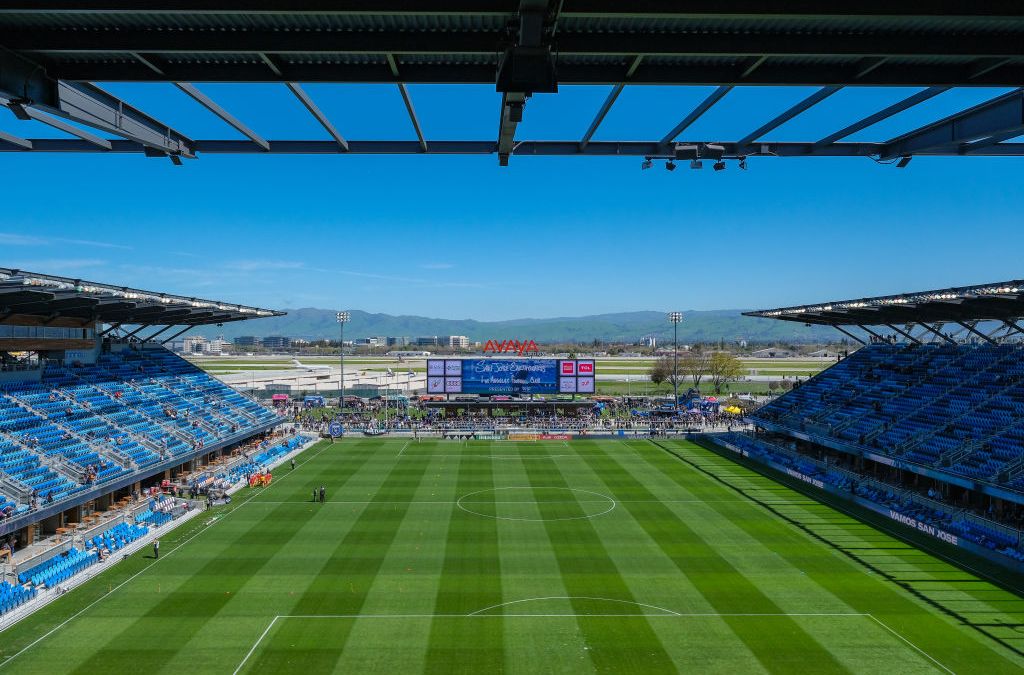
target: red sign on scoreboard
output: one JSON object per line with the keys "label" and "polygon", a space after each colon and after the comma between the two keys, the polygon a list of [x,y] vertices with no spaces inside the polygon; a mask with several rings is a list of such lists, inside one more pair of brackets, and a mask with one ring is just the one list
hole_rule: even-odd
{"label": "red sign on scoreboard", "polygon": [[564,376],[570,376],[575,375],[575,365],[576,365],[574,361],[561,361],[561,374]]}
{"label": "red sign on scoreboard", "polygon": [[594,372],[594,362],[579,362],[577,366],[578,374],[583,375],[592,375]]}

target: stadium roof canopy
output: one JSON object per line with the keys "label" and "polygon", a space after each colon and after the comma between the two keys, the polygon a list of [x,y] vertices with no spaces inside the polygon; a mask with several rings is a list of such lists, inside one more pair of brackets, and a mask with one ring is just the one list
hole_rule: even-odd
{"label": "stadium roof canopy", "polygon": [[235,304],[116,286],[89,281],[0,267],[0,320],[15,314],[50,318],[61,317],[78,318],[86,322],[96,321],[119,325],[169,326],[174,325],[190,326],[221,323],[275,316],[283,316],[284,312],[262,309]]}
{"label": "stadium roof canopy", "polygon": [[1024,333],[1020,322],[1024,314],[1024,279],[997,283],[918,292],[896,295],[836,301],[818,304],[745,312],[746,316],[792,321],[810,325],[829,325],[842,330],[841,326],[888,326],[904,336],[915,339],[896,326],[922,326],[928,333],[944,337],[936,327],[945,324],[957,324],[977,336],[990,340],[994,333],[984,334],[977,329],[979,322],[999,321],[1001,328],[1009,331],[1004,337]]}
{"label": "stadium roof canopy", "polygon": [[[503,165],[511,155],[613,155],[676,159],[764,156],[865,156],[887,161],[921,155],[1024,155],[1024,144],[1005,142],[1024,134],[1024,95],[1019,89],[882,142],[844,142],[851,135],[958,86],[1020,87],[1024,82],[1024,17],[1019,0],[828,0],[797,0],[772,6],[751,0],[430,0],[415,3],[393,0],[11,0],[0,5],[0,101],[20,118],[57,126],[75,138],[45,140],[0,133],[0,152],[132,152],[181,160],[205,153],[410,153],[497,154]],[[399,88],[417,140],[348,140],[299,84],[305,82],[392,83]],[[439,141],[425,137],[407,87],[408,83],[493,84],[502,97],[492,138]],[[245,111],[230,112],[196,87],[195,82],[277,82],[285,84],[329,135],[331,140],[268,140],[244,123]],[[594,135],[625,86],[645,84],[715,86],[696,108],[680,111],[679,123],[659,137],[639,142],[595,141]],[[193,139],[91,83],[119,81],[170,82],[236,129],[246,140]],[[736,87],[749,85],[814,86],[818,89],[766,123],[752,122],[748,133],[733,139],[685,138],[684,131]],[[823,137],[788,143],[763,141],[766,135],[847,86],[916,86],[924,89]],[[562,142],[515,138],[528,98],[574,84],[608,85],[607,98],[590,119],[580,120],[581,137]],[[86,132],[68,120],[101,130],[113,139]]]}

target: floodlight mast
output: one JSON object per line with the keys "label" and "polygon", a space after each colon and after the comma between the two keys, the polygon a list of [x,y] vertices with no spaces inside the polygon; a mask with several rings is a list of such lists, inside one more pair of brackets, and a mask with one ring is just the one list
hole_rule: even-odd
{"label": "floodlight mast", "polygon": [[678,325],[682,319],[682,312],[674,311],[668,313],[667,318],[673,325],[674,336],[673,343],[673,390],[674,394],[673,407],[675,415],[678,415]]}
{"label": "floodlight mast", "polygon": [[341,417],[344,421],[345,396],[344,369],[344,326],[350,319],[350,311],[339,311],[336,315],[336,319],[339,325],[340,333],[340,383],[340,393],[339,408]]}

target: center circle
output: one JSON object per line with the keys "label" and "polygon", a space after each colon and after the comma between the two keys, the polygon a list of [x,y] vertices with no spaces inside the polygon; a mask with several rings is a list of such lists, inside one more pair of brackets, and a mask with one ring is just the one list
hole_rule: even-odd
{"label": "center circle", "polygon": [[495,488],[469,493],[459,498],[456,504],[459,509],[478,516],[502,520],[539,522],[589,519],[609,513],[618,505],[614,499],[604,494],[587,490],[559,487],[537,487],[524,486]]}

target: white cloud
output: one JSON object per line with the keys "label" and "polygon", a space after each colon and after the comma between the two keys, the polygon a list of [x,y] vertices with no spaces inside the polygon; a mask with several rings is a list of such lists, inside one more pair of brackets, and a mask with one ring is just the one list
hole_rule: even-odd
{"label": "white cloud", "polygon": [[423,269],[430,270],[444,270],[451,269],[455,267],[455,265],[451,263],[438,262],[429,263],[421,264],[419,267]]}
{"label": "white cloud", "polygon": [[16,269],[32,272],[62,276],[73,270],[102,267],[107,264],[105,260],[86,258],[52,258],[48,259],[18,260],[8,262],[7,266]]}
{"label": "white cloud", "polygon": [[238,260],[225,262],[222,267],[226,269],[245,272],[271,270],[290,270],[301,269],[306,266],[300,261],[270,260],[265,260],[253,259],[251,260]]}
{"label": "white cloud", "polygon": [[71,238],[51,237],[46,237],[0,232],[0,244],[15,246],[40,246],[67,245],[91,247],[115,249],[132,250],[131,246],[101,241]]}

